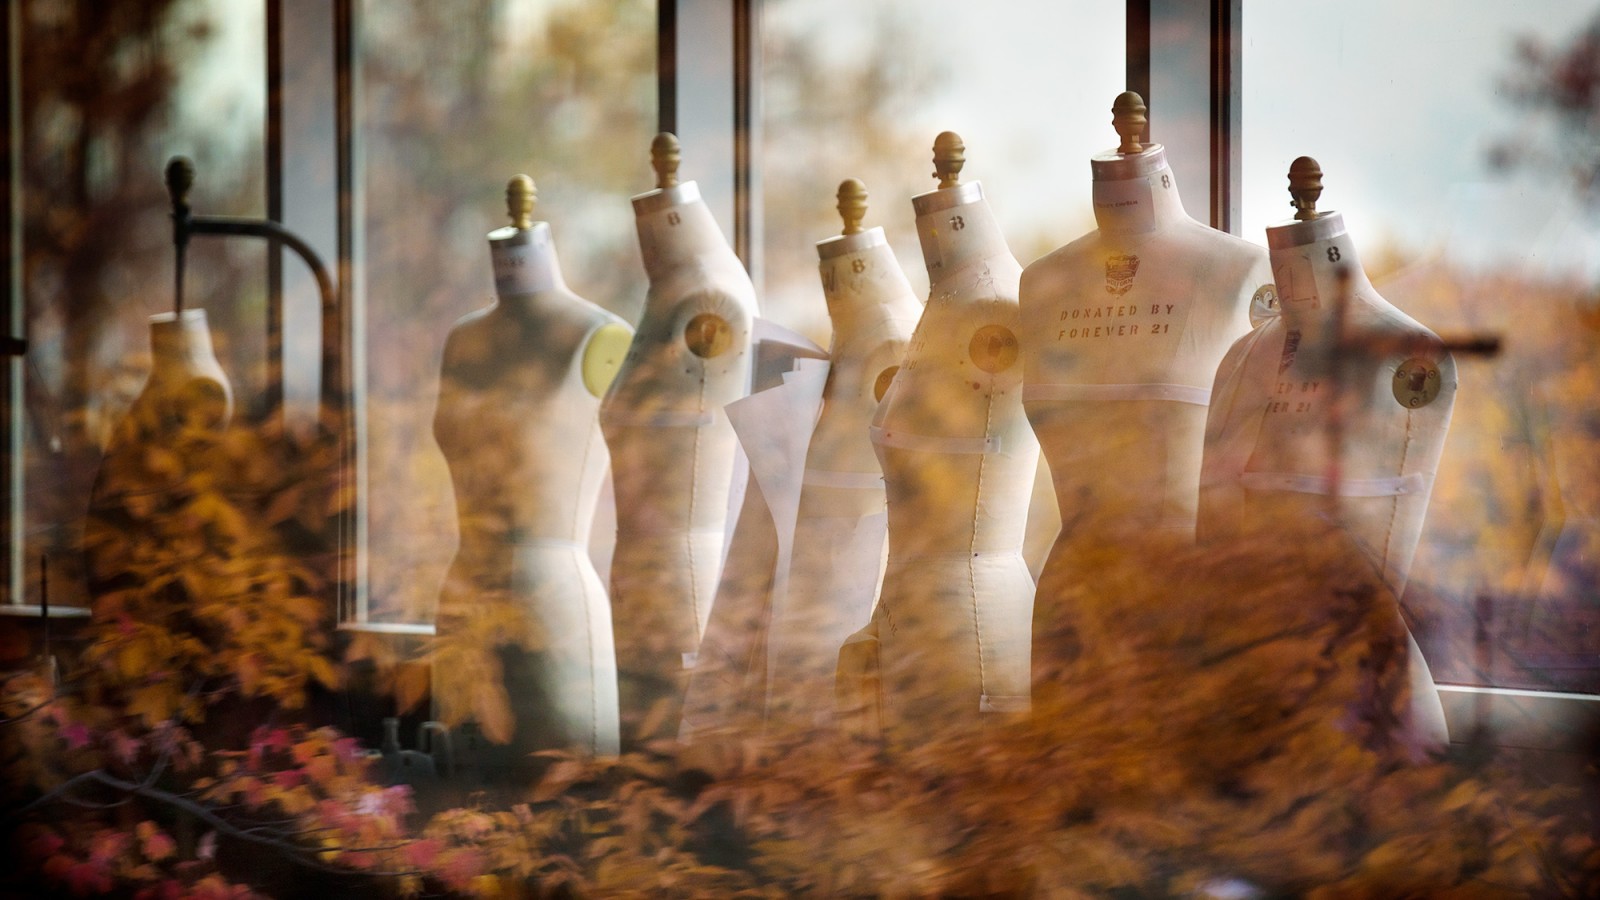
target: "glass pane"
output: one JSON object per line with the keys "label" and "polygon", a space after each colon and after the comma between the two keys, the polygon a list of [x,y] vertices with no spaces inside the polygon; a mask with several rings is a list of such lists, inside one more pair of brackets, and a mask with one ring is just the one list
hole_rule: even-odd
{"label": "glass pane", "polygon": [[834,190],[843,178],[860,178],[871,194],[865,227],[882,225],[918,295],[925,298],[928,283],[913,225],[910,197],[932,189],[932,139],[943,130],[959,132],[968,148],[963,181],[980,181],[1018,261],[1025,264],[1093,228],[1088,158],[1117,144],[1110,122],[1111,100],[1126,87],[1123,6],[1088,0],[1014,2],[977,9],[955,0],[895,0],[865,5],[841,0],[775,0],[762,6],[762,144],[760,160],[764,190],[763,315],[805,333],[826,347],[828,328],[813,243],[840,233]]}
{"label": "glass pane", "polygon": [[[199,175],[191,199],[197,214],[264,216],[264,12],[261,0],[109,4],[28,3],[21,15],[23,284],[29,350],[25,358],[25,593],[13,601],[39,603],[40,559],[48,561],[51,604],[87,606],[80,544],[89,495],[111,428],[143,386],[150,369],[150,316],[173,309],[173,253],[163,170],[170,155],[192,157]],[[206,310],[214,351],[234,391],[236,408],[248,413],[265,386],[265,251],[261,244],[204,238],[192,245],[184,305]]]}
{"label": "glass pane", "polygon": [[577,294],[632,320],[645,294],[628,197],[651,186],[648,149],[656,122],[655,4],[640,0],[601,3],[524,0],[439,3],[429,0],[366,2],[361,10],[359,136],[364,172],[364,227],[367,321],[371,620],[431,622],[440,587],[456,544],[455,508],[447,470],[431,433],[443,343],[455,319],[490,303],[494,296],[486,233],[507,223],[504,194],[511,175],[529,173],[538,185],[534,219],[550,222],[567,284]]}
{"label": "glass pane", "polygon": [[1494,2],[1387,3],[1370,0],[1340,4],[1279,0],[1247,4],[1244,15],[1243,170],[1244,236],[1262,242],[1264,228],[1289,218],[1285,173],[1295,156],[1313,155],[1325,172],[1321,209],[1341,210],[1376,287],[1385,298],[1438,333],[1493,332],[1506,339],[1498,358],[1458,356],[1460,392],[1404,605],[1438,682],[1600,691],[1600,483],[1600,434],[1591,411],[1597,385],[1595,280],[1600,274],[1600,231],[1586,206],[1593,189],[1569,169],[1570,148],[1594,145],[1593,103],[1580,100],[1564,114],[1542,104],[1527,89],[1555,81],[1558,92],[1593,89],[1594,51],[1562,57],[1597,19],[1594,5],[1548,0],[1512,6]]}

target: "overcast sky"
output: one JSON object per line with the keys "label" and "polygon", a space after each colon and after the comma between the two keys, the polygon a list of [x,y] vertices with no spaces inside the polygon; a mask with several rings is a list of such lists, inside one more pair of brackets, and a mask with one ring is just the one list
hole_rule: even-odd
{"label": "overcast sky", "polygon": [[[1509,264],[1536,273],[1582,272],[1600,278],[1600,228],[1576,209],[1560,177],[1508,177],[1490,172],[1485,162],[1489,143],[1538,124],[1503,98],[1499,82],[1510,69],[1512,40],[1523,33],[1557,43],[1578,31],[1600,8],[1598,0],[1245,0],[1243,11],[1243,237],[1264,243],[1263,228],[1288,217],[1285,175],[1289,161],[1301,154],[1317,157],[1326,172],[1322,208],[1342,211],[1359,245],[1396,244],[1412,254],[1443,252],[1463,263]],[[874,0],[897,7],[919,38],[894,48],[863,47],[859,0],[774,0],[764,12],[769,27],[814,28],[835,54],[889,52],[922,55],[950,74],[905,127],[927,131],[958,130],[969,147],[968,174],[983,183],[1024,264],[1046,243],[1064,243],[1091,227],[1088,157],[1115,144],[1107,108],[1124,85],[1124,4],[1118,0],[1010,0],[980,5],[964,0]],[[230,0],[203,67],[229,76],[186,80],[184,103],[190,116],[216,124],[260,121],[260,0]],[[514,20],[530,27],[547,7],[571,0],[519,0]],[[1206,148],[1168,145],[1170,155],[1199,154]],[[902,261],[915,281],[921,273],[915,259]],[[1189,202],[1191,214],[1205,216],[1197,202]],[[890,229],[910,226],[889,218]]]}
{"label": "overcast sky", "polygon": [[1246,1],[1244,20],[1243,234],[1255,240],[1265,226],[1288,217],[1287,163],[1301,154],[1317,157],[1326,175],[1322,207],[1341,210],[1358,242],[1393,238],[1414,252],[1442,251],[1461,263],[1510,264],[1540,272],[1582,269],[1596,275],[1595,223],[1579,216],[1560,174],[1509,178],[1490,172],[1485,160],[1491,143],[1539,127],[1537,118],[1507,102],[1501,83],[1511,69],[1513,36],[1529,35],[1559,44],[1589,22],[1600,4],[1581,0],[1342,0],[1337,4],[1308,0]]}
{"label": "overcast sky", "polygon": [[[1243,237],[1264,244],[1264,227],[1289,218],[1286,169],[1296,155],[1314,155],[1326,170],[1323,208],[1342,211],[1359,246],[1394,245],[1418,255],[1442,250],[1463,263],[1510,264],[1543,273],[1583,270],[1600,275],[1594,223],[1577,215],[1561,179],[1507,178],[1490,172],[1485,161],[1489,142],[1527,127],[1529,118],[1504,100],[1498,82],[1511,68],[1513,37],[1526,34],[1558,42],[1590,20],[1600,3],[1578,0],[1247,0],[1243,3]],[[951,71],[941,93],[930,95],[912,128],[960,131],[968,147],[968,172],[983,183],[1019,257],[1032,257],[1027,236],[1058,235],[1062,244],[1091,227],[1088,157],[1116,143],[1109,122],[1110,100],[1124,88],[1124,4],[1115,0],[1013,0],[979,5],[962,0],[879,0],[893,4],[920,32],[918,40],[877,52],[922,54]],[[782,0],[766,10],[770,25],[784,28],[810,22],[840,56],[862,52],[854,41],[857,0]],[[1154,125],[1171,158],[1203,154],[1207,148],[1176,145]],[[1206,217],[1199,200],[1189,200],[1191,215]]]}

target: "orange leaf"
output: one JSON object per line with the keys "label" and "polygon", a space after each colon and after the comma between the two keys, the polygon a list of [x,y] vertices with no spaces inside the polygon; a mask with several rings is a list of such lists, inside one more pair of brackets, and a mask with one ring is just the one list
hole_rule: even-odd
{"label": "orange leaf", "polygon": [[394,681],[394,691],[396,702],[400,712],[406,712],[416,707],[429,692],[430,682],[430,671],[428,667],[417,665],[400,665],[396,671]]}

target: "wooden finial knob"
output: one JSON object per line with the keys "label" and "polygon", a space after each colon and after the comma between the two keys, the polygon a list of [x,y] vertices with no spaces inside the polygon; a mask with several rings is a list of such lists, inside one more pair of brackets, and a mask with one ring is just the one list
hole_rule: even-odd
{"label": "wooden finial knob", "polygon": [[680,145],[678,139],[671,132],[660,132],[652,139],[651,150],[652,165],[657,177],[657,189],[663,189],[678,186],[677,172],[680,162]]}
{"label": "wooden finial knob", "polygon": [[513,226],[521,231],[531,228],[533,211],[537,196],[535,183],[531,177],[525,174],[519,174],[512,177],[507,185],[506,192],[507,212]]}
{"label": "wooden finial knob", "polygon": [[171,158],[165,169],[165,183],[174,208],[188,207],[189,195],[195,179],[195,166],[189,158],[180,155]]}
{"label": "wooden finial knob", "polygon": [[853,177],[840,183],[837,193],[837,209],[843,220],[842,234],[849,235],[860,233],[863,229],[861,224],[866,214],[868,194],[863,182]]}
{"label": "wooden finial knob", "polygon": [[1308,156],[1302,156],[1292,162],[1288,173],[1289,189],[1292,198],[1291,204],[1297,211],[1294,218],[1300,221],[1307,221],[1317,218],[1316,205],[1323,188],[1322,179],[1323,172],[1316,160]]}
{"label": "wooden finial knob", "polygon": [[964,153],[965,149],[964,143],[957,133],[950,131],[940,133],[936,138],[933,147],[933,161],[935,165],[934,177],[939,179],[938,188],[944,189],[956,186],[965,161]]}
{"label": "wooden finial knob", "polygon": [[1148,127],[1147,106],[1139,94],[1132,91],[1126,91],[1116,96],[1111,110],[1113,114],[1113,125],[1120,138],[1118,153],[1126,155],[1140,153],[1145,149],[1140,140]]}

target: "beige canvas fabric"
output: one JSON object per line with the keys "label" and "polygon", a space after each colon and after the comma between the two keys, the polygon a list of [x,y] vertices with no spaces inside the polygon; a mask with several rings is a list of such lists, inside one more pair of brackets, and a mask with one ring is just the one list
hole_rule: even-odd
{"label": "beige canvas fabric", "polygon": [[685,685],[710,613],[721,570],[737,440],[723,406],[749,393],[752,324],[757,312],[753,285],[716,226],[693,181],[634,197],[636,224],[649,287],[635,339],[602,407],[602,425],[612,458],[618,525],[611,575],[613,619],[617,643],[624,741],[676,734]]}
{"label": "beige canvas fabric", "polygon": [[[1293,540],[1295,524],[1335,520],[1364,551],[1396,598],[1403,594],[1449,424],[1457,383],[1454,363],[1437,336],[1380,296],[1367,280],[1341,216],[1330,211],[1311,221],[1291,223],[1267,230],[1272,266],[1282,312],[1234,344],[1217,372],[1206,433],[1198,525],[1202,541],[1225,540],[1271,528],[1281,540]],[[1415,641],[1410,641],[1412,726],[1422,738],[1441,745],[1446,739],[1442,708]],[[1347,296],[1343,352],[1335,353],[1335,307],[1341,292]],[[1343,432],[1336,448],[1330,440],[1330,421]],[[1340,272],[1348,274],[1348,285],[1340,287]],[[1340,389],[1335,401],[1335,365]]]}
{"label": "beige canvas fabric", "polygon": [[[608,468],[608,453],[599,429],[600,400],[585,382],[585,367],[595,368],[590,345],[604,329],[627,328],[620,319],[572,293],[562,279],[547,223],[524,229],[503,228],[490,236],[499,297],[493,305],[463,317],[453,327],[445,347],[434,433],[451,471],[461,538],[440,599],[437,629],[446,637],[459,628],[474,635],[472,617],[490,614],[490,603],[509,603],[521,616],[519,624],[503,636],[502,662],[516,730],[509,752],[520,755],[542,748],[614,755],[618,748],[618,703],[610,605],[587,550],[597,499]],[[447,666],[434,667],[435,682],[471,676]],[[437,696],[462,696],[471,685],[435,691]]]}
{"label": "beige canvas fabric", "polygon": [[[915,742],[942,728],[973,727],[981,712],[1025,710],[1028,701],[1029,640],[1034,584],[1021,553],[1031,489],[1037,468],[1038,445],[1023,415],[1016,296],[1020,267],[1012,257],[978,183],[972,182],[914,197],[917,227],[930,277],[930,296],[901,365],[879,408],[871,430],[887,488],[889,558],[871,628],[877,648],[883,728],[892,744]],[[842,673],[863,668],[851,654],[870,653],[874,641],[851,638],[840,659]]]}

